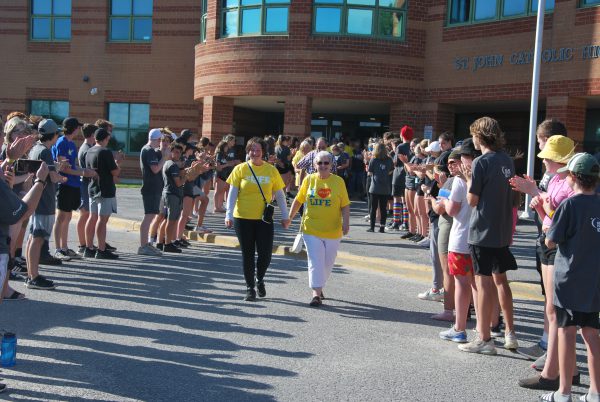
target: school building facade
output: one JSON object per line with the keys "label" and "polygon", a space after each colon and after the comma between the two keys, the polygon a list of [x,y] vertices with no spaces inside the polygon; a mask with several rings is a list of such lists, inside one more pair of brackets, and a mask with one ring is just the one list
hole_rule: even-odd
{"label": "school building facade", "polygon": [[[277,134],[364,138],[411,124],[418,136],[435,136],[445,130],[454,131],[459,138],[467,136],[469,123],[484,114],[500,119],[510,147],[526,150],[537,0],[50,0],[7,0],[0,2],[0,78],[0,115],[17,110],[59,118],[70,114],[85,122],[105,117],[115,123],[116,146],[128,154],[126,176],[140,176],[136,157],[149,128],[167,126],[176,131],[186,128],[215,140],[233,132],[241,142],[252,135]],[[597,152],[600,147],[600,0],[546,0],[541,76],[539,118],[556,117],[566,122],[571,136],[588,151]]]}

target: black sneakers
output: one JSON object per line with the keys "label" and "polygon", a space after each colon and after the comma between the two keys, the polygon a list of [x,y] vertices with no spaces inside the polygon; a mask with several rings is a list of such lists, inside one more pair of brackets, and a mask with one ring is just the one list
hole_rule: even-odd
{"label": "black sneakers", "polygon": [[410,232],[408,232],[406,233],[399,238],[403,239],[408,239],[415,236],[415,234]]}
{"label": "black sneakers", "polygon": [[256,299],[256,292],[254,288],[247,288],[245,298],[244,296],[244,301],[255,301]]}
{"label": "black sneakers", "polygon": [[112,246],[109,244],[105,242],[105,250],[107,250],[112,252],[117,251],[117,248]]}
{"label": "black sneakers", "polygon": [[85,249],[83,252],[83,257],[86,258],[95,258],[96,253],[96,249],[94,248],[89,248],[85,247]]}
{"label": "black sneakers", "polygon": [[40,257],[39,264],[46,265],[55,266],[62,265],[62,261],[61,260],[50,255],[45,255]]}
{"label": "black sneakers", "polygon": [[33,279],[29,278],[26,279],[25,286],[29,289],[50,290],[55,289],[55,285],[52,281],[47,279],[43,276],[42,275],[38,275],[37,277]]}
{"label": "black sneakers", "polygon": [[266,297],[266,290],[264,280],[260,280],[262,281],[257,281],[256,284],[258,292],[258,296],[262,298]]}
{"label": "black sneakers", "polygon": [[95,254],[95,258],[97,259],[101,259],[112,260],[117,259],[120,257],[116,254],[115,254],[107,248],[103,251],[98,249]]}
{"label": "black sneakers", "polygon": [[182,253],[182,250],[179,248],[173,243],[168,243],[170,244],[165,244],[162,249],[163,252],[170,253]]}

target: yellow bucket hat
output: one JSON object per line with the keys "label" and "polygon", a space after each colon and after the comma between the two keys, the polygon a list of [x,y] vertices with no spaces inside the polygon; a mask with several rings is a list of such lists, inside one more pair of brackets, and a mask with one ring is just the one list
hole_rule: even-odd
{"label": "yellow bucket hat", "polygon": [[542,159],[547,159],[559,163],[567,163],[574,153],[575,148],[575,144],[573,140],[567,137],[560,135],[553,135],[548,139],[544,148],[537,156]]}

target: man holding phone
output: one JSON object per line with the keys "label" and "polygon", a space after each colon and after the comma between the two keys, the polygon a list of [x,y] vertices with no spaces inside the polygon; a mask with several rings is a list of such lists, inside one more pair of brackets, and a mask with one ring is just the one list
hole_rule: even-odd
{"label": "man holding phone", "polygon": [[38,138],[38,142],[34,145],[29,154],[29,159],[44,161],[50,170],[40,201],[35,212],[31,217],[29,226],[30,234],[26,248],[28,277],[26,281],[26,287],[30,289],[36,289],[49,290],[55,288],[55,284],[50,280],[39,274],[39,267],[40,253],[44,242],[49,240],[55,222],[56,192],[55,183],[63,182],[67,180],[56,171],[56,166],[51,152],[51,148],[56,142],[58,138],[59,128],[53,120],[49,119],[44,119],[39,123],[38,130],[39,134]]}

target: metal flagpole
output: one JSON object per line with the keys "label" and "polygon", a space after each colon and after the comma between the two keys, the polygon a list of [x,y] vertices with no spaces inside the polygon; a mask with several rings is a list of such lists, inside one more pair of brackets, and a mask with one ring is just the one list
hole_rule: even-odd
{"label": "metal flagpole", "polygon": [[[537,124],[538,102],[540,74],[540,68],[542,48],[544,19],[545,13],[545,0],[538,0],[537,20],[534,56],[533,74],[531,96],[531,103],[529,127],[529,141],[528,148],[527,175],[533,178],[534,174],[534,166],[536,150],[536,132]],[[526,195],[525,211],[520,216],[524,219],[531,219],[533,214],[529,206],[532,196]]]}

